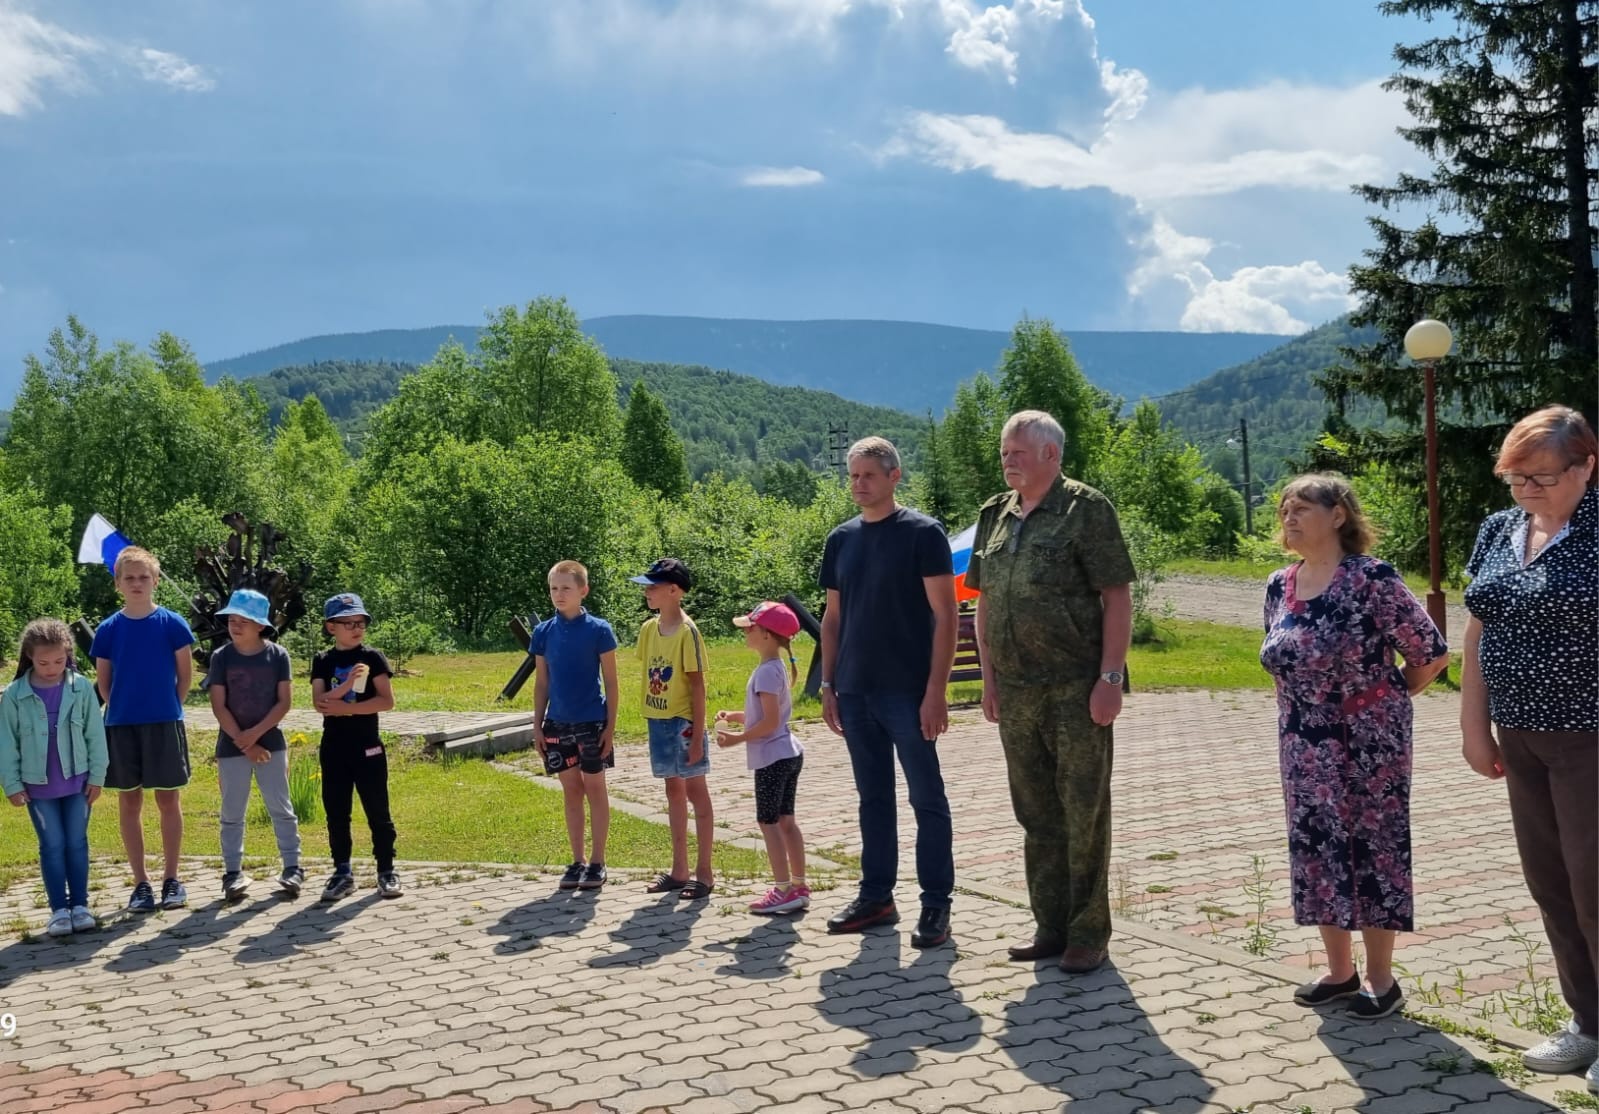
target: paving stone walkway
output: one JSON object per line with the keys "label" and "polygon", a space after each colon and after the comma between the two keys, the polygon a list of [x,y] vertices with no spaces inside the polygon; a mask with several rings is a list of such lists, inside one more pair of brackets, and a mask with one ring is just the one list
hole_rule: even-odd
{"label": "paving stone walkway", "polygon": [[[1134,694],[1118,724],[1113,791],[1112,901],[1117,916],[1236,947],[1304,969],[1322,961],[1317,931],[1294,925],[1287,880],[1286,840],[1277,761],[1275,702],[1268,692]],[[1458,754],[1458,695],[1440,692],[1417,700],[1412,808],[1418,932],[1402,936],[1396,955],[1414,984],[1477,1017],[1527,1025],[1529,1010],[1518,1001],[1554,978],[1546,939],[1520,873],[1503,783],[1488,783],[1469,770]],[[954,817],[959,882],[988,891],[1024,889],[1020,830],[1013,819],[996,727],[965,711],[939,745]],[[813,723],[800,729],[808,747],[798,814],[810,846],[859,853],[853,785],[842,741]],[[726,754],[711,781],[719,825],[731,834],[757,839],[751,788],[739,754]],[[641,751],[637,760],[620,762],[611,779],[615,789],[658,810],[664,802]],[[903,870],[913,864],[911,812],[900,784]],[[904,885],[901,899],[914,899],[914,886]]]}
{"label": "paving stone walkway", "polygon": [[[955,946],[919,953],[907,945],[908,924],[858,937],[828,937],[821,921],[849,890],[822,893],[808,916],[763,922],[743,910],[757,884],[730,884],[695,905],[642,894],[641,879],[619,879],[599,895],[558,893],[552,875],[507,868],[406,870],[413,884],[405,899],[380,903],[371,892],[331,907],[264,896],[231,908],[216,900],[215,863],[192,865],[194,906],[61,941],[33,938],[0,945],[0,1012],[16,1019],[9,1038],[0,1019],[0,1112],[89,1111],[466,1111],[1046,1111],[1513,1112],[1557,1109],[1557,1094],[1582,1090],[1581,1077],[1521,1077],[1512,1052],[1398,1017],[1369,1025],[1302,1010],[1287,1000],[1305,957],[1285,909],[1271,704],[1262,694],[1139,694],[1118,731],[1116,928],[1112,967],[1085,977],[1005,961],[1004,947],[1028,935],[1017,848],[993,729],[968,713],[942,744],[954,801],[961,881]],[[1456,769],[1452,697],[1428,697],[1419,703],[1416,810],[1422,928],[1399,954],[1417,972],[1463,965],[1467,981],[1514,975],[1515,945],[1500,920],[1507,913],[1529,940],[1542,940],[1516,873],[1502,791]],[[840,743],[809,727],[801,816],[812,845],[847,854],[855,847],[853,796]],[[1237,948],[1257,854],[1271,888],[1265,922],[1279,936],[1265,959]],[[754,833],[746,776],[727,755],[713,782],[727,835]],[[658,806],[642,748],[625,748],[614,784],[650,809]],[[0,900],[0,917],[42,926],[31,883],[18,883]]]}
{"label": "paving stone walkway", "polygon": [[559,894],[552,877],[483,870],[418,881],[403,900],[383,903],[370,893],[332,907],[265,897],[232,908],[211,901],[60,942],[11,943],[0,950],[0,1005],[16,1017],[16,1035],[0,1044],[0,1110],[25,1112],[356,1111],[833,1111],[1362,1111],[1545,1111],[1577,1078],[1520,1085],[1473,1068],[1496,1053],[1402,1018],[1362,1024],[1293,1007],[1281,979],[1230,951],[1136,924],[1118,934],[1114,965],[1086,977],[1006,962],[1002,949],[1028,932],[1025,912],[989,898],[963,899],[958,946],[916,953],[901,926],[856,937],[827,936],[819,909],[803,918],[755,921],[731,892],[694,905],[643,894],[637,881],[593,894]]}

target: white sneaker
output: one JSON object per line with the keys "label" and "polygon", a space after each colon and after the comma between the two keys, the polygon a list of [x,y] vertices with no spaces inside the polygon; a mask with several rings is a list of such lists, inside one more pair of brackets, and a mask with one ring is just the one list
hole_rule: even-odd
{"label": "white sneaker", "polygon": [[80,905],[72,907],[70,911],[71,925],[74,932],[83,932],[99,928],[97,917],[85,906]]}
{"label": "white sneaker", "polygon": [[[1530,1070],[1550,1074],[1561,1074],[1588,1068],[1599,1060],[1599,1040],[1582,1034],[1573,1020],[1564,1032],[1555,1035],[1522,1054],[1523,1065]],[[1590,1071],[1590,1083],[1594,1077]]]}
{"label": "white sneaker", "polygon": [[1593,1094],[1599,1095],[1599,1060],[1597,1060],[1587,1068],[1585,1080],[1588,1091]]}
{"label": "white sneaker", "polygon": [[70,910],[64,908],[53,911],[46,927],[46,933],[53,937],[63,937],[71,935],[73,931]]}

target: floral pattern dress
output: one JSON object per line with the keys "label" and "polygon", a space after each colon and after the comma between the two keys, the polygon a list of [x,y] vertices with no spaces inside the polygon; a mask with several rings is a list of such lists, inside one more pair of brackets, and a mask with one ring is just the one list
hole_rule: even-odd
{"label": "floral pattern dress", "polygon": [[1294,913],[1297,924],[1412,931],[1413,911],[1409,810],[1412,746],[1412,704],[1395,653],[1409,665],[1425,665],[1448,651],[1435,626],[1393,567],[1366,555],[1349,555],[1343,559],[1326,589],[1314,599],[1300,600],[1294,588],[1300,564],[1276,571],[1268,583],[1264,612],[1265,638],[1259,657],[1275,680],[1279,711],[1279,757],[1287,818]]}

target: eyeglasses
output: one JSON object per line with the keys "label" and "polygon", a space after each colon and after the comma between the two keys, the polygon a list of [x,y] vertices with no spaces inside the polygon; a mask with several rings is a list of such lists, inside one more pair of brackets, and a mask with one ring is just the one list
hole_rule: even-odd
{"label": "eyeglasses", "polygon": [[1536,489],[1543,489],[1552,487],[1559,483],[1563,478],[1575,465],[1570,465],[1559,473],[1555,474],[1525,474],[1513,472],[1502,473],[1500,477],[1508,486],[1518,489],[1530,484]]}
{"label": "eyeglasses", "polygon": [[351,618],[345,619],[332,620],[335,624],[349,629],[365,629],[368,625],[368,620],[364,618]]}

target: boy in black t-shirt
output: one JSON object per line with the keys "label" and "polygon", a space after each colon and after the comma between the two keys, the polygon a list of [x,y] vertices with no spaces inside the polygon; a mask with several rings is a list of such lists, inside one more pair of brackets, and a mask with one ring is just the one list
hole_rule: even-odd
{"label": "boy in black t-shirt", "polygon": [[324,717],[319,757],[322,774],[322,796],[335,870],[323,890],[322,901],[333,901],[353,892],[351,817],[353,794],[358,794],[372,835],[380,897],[395,898],[403,893],[394,865],[396,834],[389,808],[386,753],[379,734],[378,713],[394,709],[390,666],[382,653],[362,644],[370,617],[358,595],[343,593],[329,598],[324,605],[324,629],[334,640],[334,649],[318,653],[312,661],[311,680],[315,707]]}

